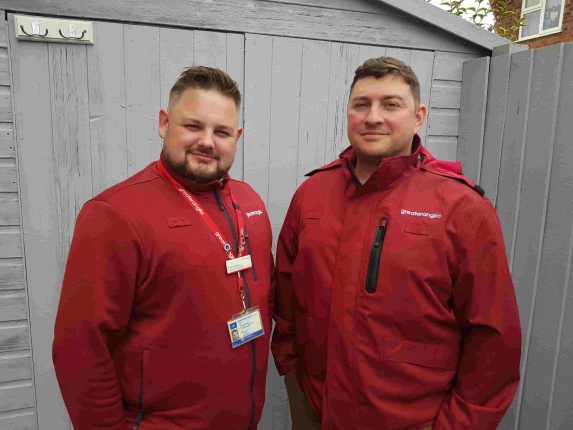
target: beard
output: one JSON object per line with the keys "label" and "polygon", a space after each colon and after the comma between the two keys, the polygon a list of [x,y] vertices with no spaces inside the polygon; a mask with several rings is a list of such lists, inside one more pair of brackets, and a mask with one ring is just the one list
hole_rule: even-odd
{"label": "beard", "polygon": [[[215,154],[211,151],[206,151],[190,150],[186,151],[184,160],[178,161],[174,160],[164,148],[163,153],[166,161],[172,169],[187,179],[199,183],[206,183],[222,179],[228,172],[230,170],[231,164],[227,166],[222,164],[220,157]],[[193,162],[189,161],[186,156],[191,153],[195,153],[205,155],[214,158],[214,162],[209,163]]]}

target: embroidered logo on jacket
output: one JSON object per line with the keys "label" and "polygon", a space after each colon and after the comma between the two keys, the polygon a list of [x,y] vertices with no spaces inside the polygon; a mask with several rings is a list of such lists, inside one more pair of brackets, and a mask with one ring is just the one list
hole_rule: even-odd
{"label": "embroidered logo on jacket", "polygon": [[441,218],[442,215],[440,214],[425,213],[408,211],[409,210],[402,209],[401,212],[402,215],[408,215],[420,217],[427,217],[431,219],[437,218]]}
{"label": "embroidered logo on jacket", "polygon": [[250,218],[251,216],[258,215],[262,215],[263,212],[260,210],[255,211],[246,213],[247,217]]}

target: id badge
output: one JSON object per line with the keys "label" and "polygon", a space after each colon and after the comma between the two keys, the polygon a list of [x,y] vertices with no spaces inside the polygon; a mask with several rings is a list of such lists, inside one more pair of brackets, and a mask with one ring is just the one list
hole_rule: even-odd
{"label": "id badge", "polygon": [[227,273],[230,274],[245,270],[252,267],[252,260],[250,254],[245,256],[226,261]]}
{"label": "id badge", "polygon": [[228,328],[231,339],[232,347],[235,348],[241,345],[249,342],[263,335],[264,331],[261,315],[258,306],[256,306],[245,311],[245,312],[234,315],[231,320],[228,321]]}

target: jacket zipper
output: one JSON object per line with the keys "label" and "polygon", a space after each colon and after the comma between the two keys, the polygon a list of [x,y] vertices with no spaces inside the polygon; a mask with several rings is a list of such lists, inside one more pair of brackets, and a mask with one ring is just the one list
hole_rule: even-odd
{"label": "jacket zipper", "polygon": [[253,254],[252,253],[250,242],[248,233],[245,227],[245,236],[247,248],[248,251],[250,256],[251,256],[252,270],[253,276],[255,281],[259,280],[258,279],[256,272]]}
{"label": "jacket zipper", "polygon": [[370,254],[366,283],[366,291],[371,294],[375,292],[377,288],[379,269],[383,246],[386,232],[388,225],[388,218],[381,218],[378,224]]}
{"label": "jacket zipper", "polygon": [[[249,424],[247,430],[251,429],[254,419],[255,408],[254,389],[254,384],[256,368],[256,353],[255,342],[251,341],[252,363],[252,374],[250,384],[251,411]],[[214,190],[216,200],[220,208],[224,213],[230,227],[236,250],[238,251],[238,240],[236,231],[230,215],[223,204],[219,188]],[[250,309],[252,307],[250,294],[248,284],[246,278],[243,277],[244,286],[246,295],[247,305]],[[248,244],[248,249],[250,254],[250,248]],[[253,263],[253,274],[254,272],[254,261]],[[251,258],[253,262],[252,256]]]}
{"label": "jacket zipper", "polygon": [[142,362],[142,376],[140,388],[139,401],[139,408],[140,410],[133,425],[132,430],[138,430],[140,423],[142,420],[144,415],[143,404],[143,390],[144,384],[143,363],[143,359]]}

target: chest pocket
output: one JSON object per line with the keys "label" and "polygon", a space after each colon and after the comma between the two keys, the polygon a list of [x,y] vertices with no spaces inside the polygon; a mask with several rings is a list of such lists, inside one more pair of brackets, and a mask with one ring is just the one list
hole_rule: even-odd
{"label": "chest pocket", "polygon": [[430,227],[428,223],[421,222],[417,221],[409,221],[405,223],[404,230],[405,233],[424,236],[428,236],[430,231]]}

